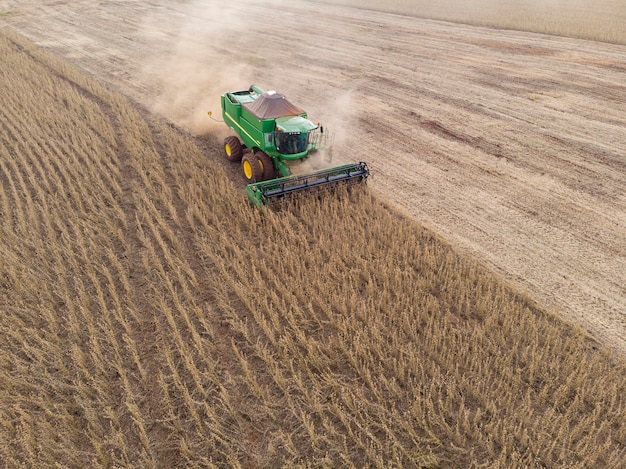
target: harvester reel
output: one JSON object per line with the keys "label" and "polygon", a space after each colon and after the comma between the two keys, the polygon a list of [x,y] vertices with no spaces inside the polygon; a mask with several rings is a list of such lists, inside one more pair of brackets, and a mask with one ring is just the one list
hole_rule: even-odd
{"label": "harvester reel", "polygon": [[242,168],[243,174],[247,184],[259,182],[263,180],[263,168],[261,163],[257,155],[258,151],[257,153],[247,153],[243,156],[242,161]]}
{"label": "harvester reel", "polygon": [[237,162],[241,161],[243,154],[243,147],[239,139],[235,136],[230,136],[225,138],[224,143],[224,148],[227,159],[232,162]]}

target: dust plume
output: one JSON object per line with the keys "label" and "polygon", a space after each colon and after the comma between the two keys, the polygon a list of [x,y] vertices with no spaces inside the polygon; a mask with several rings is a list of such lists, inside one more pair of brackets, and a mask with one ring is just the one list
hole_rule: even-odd
{"label": "dust plume", "polygon": [[[358,111],[355,107],[352,90],[345,90],[334,96],[330,96],[327,101],[317,102],[309,114],[309,118],[315,122],[319,122],[324,131],[323,137],[324,143],[318,151],[311,153],[309,157],[300,164],[292,168],[292,172],[297,175],[334,166],[352,161],[350,152],[346,151],[349,146],[349,137],[355,134],[355,124]],[[314,119],[317,115],[322,119]]]}
{"label": "dust plume", "polygon": [[197,135],[212,131],[223,133],[226,129],[224,125],[208,118],[207,112],[212,110],[214,119],[220,119],[220,95],[226,90],[247,88],[250,83],[251,68],[233,52],[233,60],[224,62],[224,49],[229,48],[231,42],[250,25],[244,12],[254,3],[248,0],[237,0],[229,2],[193,0],[180,3],[175,7],[158,10],[143,21],[141,32],[146,37],[166,35],[170,45],[144,67],[144,73],[149,74],[156,83],[159,91],[151,107],[154,112],[163,115]]}

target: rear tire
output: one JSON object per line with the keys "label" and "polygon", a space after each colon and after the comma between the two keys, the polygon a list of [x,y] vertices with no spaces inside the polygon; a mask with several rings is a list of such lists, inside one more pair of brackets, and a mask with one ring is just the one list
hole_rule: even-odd
{"label": "rear tire", "polygon": [[242,170],[244,178],[247,184],[263,181],[263,170],[259,159],[256,153],[246,153],[242,159]]}
{"label": "rear tire", "polygon": [[255,154],[259,161],[262,171],[262,180],[270,180],[275,178],[275,169],[273,163],[272,158],[262,151],[255,152]]}
{"label": "rear tire", "polygon": [[230,136],[225,138],[224,143],[224,148],[227,159],[232,162],[237,162],[241,161],[243,154],[243,147],[239,139],[235,136]]}

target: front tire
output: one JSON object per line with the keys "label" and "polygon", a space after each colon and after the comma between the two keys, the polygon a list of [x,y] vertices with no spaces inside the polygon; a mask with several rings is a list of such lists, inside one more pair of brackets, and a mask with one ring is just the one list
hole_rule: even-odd
{"label": "front tire", "polygon": [[225,138],[224,143],[224,148],[227,159],[232,162],[237,162],[241,161],[243,154],[243,147],[239,139],[235,136],[230,136]]}
{"label": "front tire", "polygon": [[262,166],[258,157],[256,153],[246,153],[242,159],[242,170],[244,178],[247,184],[263,181],[263,171]]}

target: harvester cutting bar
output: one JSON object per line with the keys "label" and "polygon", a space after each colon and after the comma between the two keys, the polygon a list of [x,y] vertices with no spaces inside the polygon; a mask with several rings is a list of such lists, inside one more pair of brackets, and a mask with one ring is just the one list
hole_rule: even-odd
{"label": "harvester cutting bar", "polygon": [[249,184],[246,188],[247,195],[252,204],[258,207],[291,200],[303,194],[310,194],[334,188],[341,184],[350,185],[358,184],[366,181],[370,173],[366,163],[361,163],[348,164],[315,172],[307,175],[286,177],[257,183]]}

